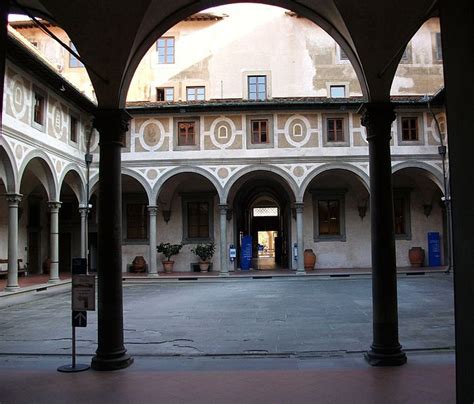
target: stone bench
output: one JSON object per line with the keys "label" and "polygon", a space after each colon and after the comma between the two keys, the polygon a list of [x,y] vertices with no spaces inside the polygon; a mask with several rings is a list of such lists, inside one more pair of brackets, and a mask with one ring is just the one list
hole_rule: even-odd
{"label": "stone bench", "polygon": [[[8,259],[0,259],[0,276],[6,276],[8,273]],[[22,264],[23,260],[22,259],[18,259],[18,274],[21,275],[27,276],[27,271],[26,267]]]}

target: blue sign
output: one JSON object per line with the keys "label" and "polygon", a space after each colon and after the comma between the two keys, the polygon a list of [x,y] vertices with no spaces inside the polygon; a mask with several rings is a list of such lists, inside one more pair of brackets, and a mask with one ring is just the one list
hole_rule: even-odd
{"label": "blue sign", "polygon": [[428,232],[428,247],[429,265],[430,267],[441,266],[441,249],[440,236],[439,232]]}
{"label": "blue sign", "polygon": [[240,265],[242,270],[249,270],[251,265],[252,257],[252,237],[249,235],[242,237],[241,254]]}

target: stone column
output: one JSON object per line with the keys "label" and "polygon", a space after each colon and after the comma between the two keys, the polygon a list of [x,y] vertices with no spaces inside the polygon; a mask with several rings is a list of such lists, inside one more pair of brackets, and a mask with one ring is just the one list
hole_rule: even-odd
{"label": "stone column", "polygon": [[87,251],[88,247],[87,245],[88,223],[88,207],[84,206],[80,205],[82,206],[79,206],[79,211],[81,219],[80,231],[81,237],[81,247],[80,251],[81,258],[86,258],[87,260]]}
{"label": "stone column", "polygon": [[18,208],[22,195],[16,194],[7,194],[6,198],[8,202],[9,209],[8,232],[8,276],[7,285],[5,289],[7,291],[13,291],[19,289],[18,280]]}
{"label": "stone column", "polygon": [[97,370],[113,370],[128,367],[133,361],[124,346],[123,329],[122,255],[122,218],[121,155],[121,148],[125,146],[125,137],[128,127],[130,116],[125,110],[115,109],[101,109],[96,112],[94,126],[99,130],[100,138],[99,185],[98,256],[98,347],[92,360],[91,367]]}
{"label": "stone column", "polygon": [[365,357],[370,364],[376,366],[386,366],[401,365],[406,363],[406,357],[399,342],[398,331],[397,284],[394,228],[392,180],[390,148],[391,132],[391,126],[396,116],[391,103],[367,103],[363,107],[361,122],[367,129],[367,139],[369,143],[370,178],[371,245],[372,257],[372,289],[373,311],[373,341],[370,351],[366,353]]}
{"label": "stone column", "polygon": [[60,280],[59,275],[59,214],[59,210],[61,206],[61,202],[57,201],[49,201],[48,206],[50,214],[50,256],[51,262],[49,283],[56,283]]}
{"label": "stone column", "polygon": [[297,255],[298,253],[297,262],[297,268],[296,275],[305,275],[304,262],[304,238],[303,234],[304,228],[303,217],[304,203],[295,203],[294,205],[296,213],[296,219],[297,241]]}
{"label": "stone column", "polygon": [[227,214],[228,204],[219,204],[220,222],[220,276],[228,276],[229,274],[228,256],[227,247]]}
{"label": "stone column", "polygon": [[148,206],[149,222],[149,252],[148,275],[150,277],[158,277],[157,264],[157,253],[156,246],[157,248],[156,236],[157,230],[156,223],[158,210],[158,206]]}
{"label": "stone column", "polygon": [[2,0],[0,3],[0,95],[0,129],[2,125],[3,107],[4,81],[5,69],[6,50],[7,44],[7,26],[8,20],[9,0]]}

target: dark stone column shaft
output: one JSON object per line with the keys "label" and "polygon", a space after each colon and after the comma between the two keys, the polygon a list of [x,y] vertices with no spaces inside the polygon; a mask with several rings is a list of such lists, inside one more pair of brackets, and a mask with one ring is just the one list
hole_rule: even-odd
{"label": "dark stone column shaft", "polygon": [[111,370],[123,368],[128,366],[134,361],[125,351],[123,335],[123,302],[122,279],[122,257],[121,244],[122,240],[121,165],[121,149],[124,145],[125,134],[128,129],[128,124],[130,117],[126,111],[117,109],[118,110],[99,110],[94,121],[94,125],[100,132],[99,193],[98,276],[98,348],[90,366],[97,370]]}
{"label": "dark stone column shaft", "polygon": [[371,232],[372,268],[373,320],[373,341],[370,351],[366,354],[366,358],[371,365],[383,366],[400,365],[406,363],[406,356],[401,349],[398,337],[398,318],[396,264],[393,212],[393,197],[390,149],[391,125],[395,118],[392,103],[368,103],[364,107],[361,123],[367,128],[367,139],[369,143],[370,172]]}

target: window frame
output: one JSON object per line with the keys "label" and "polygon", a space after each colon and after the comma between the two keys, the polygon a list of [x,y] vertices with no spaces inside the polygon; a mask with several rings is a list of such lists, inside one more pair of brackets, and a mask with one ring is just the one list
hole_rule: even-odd
{"label": "window frame", "polygon": [[[78,117],[74,114],[70,114],[69,117],[69,138],[68,136],[69,141],[75,145],[77,145],[79,141],[79,123],[80,121]],[[75,137],[75,141],[73,138],[73,129],[74,127]],[[72,124],[75,122],[75,125]]]}
{"label": "window frame", "polygon": [[442,47],[441,32],[433,32],[432,34],[433,46],[432,44],[433,58],[433,64],[439,64],[443,63]]}
{"label": "window frame", "polygon": [[[171,64],[175,64],[176,52],[176,40],[174,36],[161,36],[156,42],[157,63],[167,65]],[[159,46],[160,40],[164,40],[164,46]],[[160,62],[160,56],[164,56],[163,57],[164,62]],[[160,53],[160,49],[164,49],[164,53],[161,55]],[[168,56],[172,56],[172,61],[168,61]],[[168,45],[169,42],[173,42],[171,46]],[[169,49],[172,49],[172,52],[169,52]]]}
{"label": "window frame", "polygon": [[[253,75],[253,74],[247,76],[247,90],[248,100],[255,101],[264,101],[268,99],[268,89],[267,82],[268,84],[267,75],[263,74],[258,74]],[[263,86],[264,84],[263,98],[258,95],[262,93],[258,89],[261,84],[260,82],[259,84],[259,79],[261,79],[262,77],[264,81]],[[252,84],[250,79],[255,79],[256,83]],[[255,91],[251,91],[251,87],[255,86]],[[255,94],[255,97],[251,96],[251,94]]]}
{"label": "window frame", "polygon": [[[329,87],[329,98],[347,98],[347,90],[346,85],[342,84],[330,84]],[[341,87],[343,90],[343,95],[341,96],[334,96],[332,92],[333,89],[337,89],[336,88],[340,89]]]}
{"label": "window frame", "polygon": [[[159,102],[173,102],[174,100],[174,87],[156,87],[156,101]],[[163,98],[161,101],[159,98],[159,92],[162,91],[163,93]],[[166,93],[168,92],[171,91],[171,96],[168,100],[169,94]]]}
{"label": "window frame", "polygon": [[[215,193],[209,192],[203,193],[181,193],[182,215],[182,244],[192,244],[210,242],[214,241],[214,197]],[[209,211],[208,224],[209,233],[208,237],[189,237],[189,228],[188,205],[191,203],[207,203]]]}
{"label": "window frame", "polygon": [[[273,120],[273,116],[268,114],[261,114],[256,115],[246,115],[246,139],[247,149],[270,148],[274,148],[274,136],[273,129],[274,125]],[[267,142],[255,143],[253,141],[252,121],[267,121]]]}
{"label": "window frame", "polygon": [[[348,147],[350,144],[349,119],[349,116],[346,114],[322,114],[323,124],[323,147]],[[343,140],[336,140],[330,141],[328,135],[329,135],[328,120],[330,119],[342,119]]]}
{"label": "window frame", "polygon": [[[124,230],[123,235],[123,242],[127,244],[142,244],[149,241],[149,223],[148,204],[143,198],[142,194],[128,194],[124,202],[123,217],[123,226]],[[142,205],[144,209],[144,222],[145,238],[130,238],[128,233],[129,229],[129,218],[128,210],[130,205]]]}
{"label": "window frame", "polygon": [[[173,131],[173,150],[181,151],[192,150],[200,150],[200,118],[192,116],[193,117],[175,117],[173,125],[174,130]],[[180,123],[194,123],[194,141],[195,141],[193,145],[179,145],[179,127]]]}
{"label": "window frame", "polygon": [[[397,188],[393,187],[393,205],[394,213],[393,211],[394,227],[395,240],[412,240],[411,223],[411,200],[410,196],[412,189],[410,188]],[[403,202],[403,207],[404,215],[403,219],[404,223],[405,231],[404,233],[396,233],[396,223],[397,221],[395,215],[395,200],[400,198]]]}
{"label": "window frame", "polygon": [[[31,118],[31,126],[39,130],[44,132],[46,129],[47,116],[48,102],[47,97],[47,93],[38,87],[33,85],[32,107]],[[36,94],[40,96],[42,100],[42,117],[41,122],[35,121],[36,98]]]}
{"label": "window frame", "polygon": [[339,63],[350,63],[350,60],[346,52],[342,49],[340,45],[336,44],[337,50],[336,49],[337,61]]}
{"label": "window frame", "polygon": [[[206,90],[205,86],[186,86],[186,101],[205,101],[206,99]],[[191,99],[190,96],[190,90],[194,90],[194,96],[193,94],[194,99]],[[198,90],[202,90],[201,89],[203,90],[202,98],[198,98],[200,97],[198,94]]]}
{"label": "window frame", "polygon": [[[406,112],[401,113],[397,113],[397,129],[398,135],[397,133],[398,144],[401,146],[413,146],[424,145],[425,141],[424,136],[424,129],[423,114],[418,112],[412,112],[414,113]],[[411,118],[416,119],[417,123],[417,128],[418,140],[403,140],[403,120]]]}
{"label": "window frame", "polygon": [[[346,222],[345,195],[348,191],[345,189],[341,189],[335,188],[333,189],[313,189],[309,191],[312,195],[313,213],[313,240],[316,242],[335,241],[346,242]],[[320,234],[319,219],[319,201],[338,201],[339,205],[339,234]]]}

